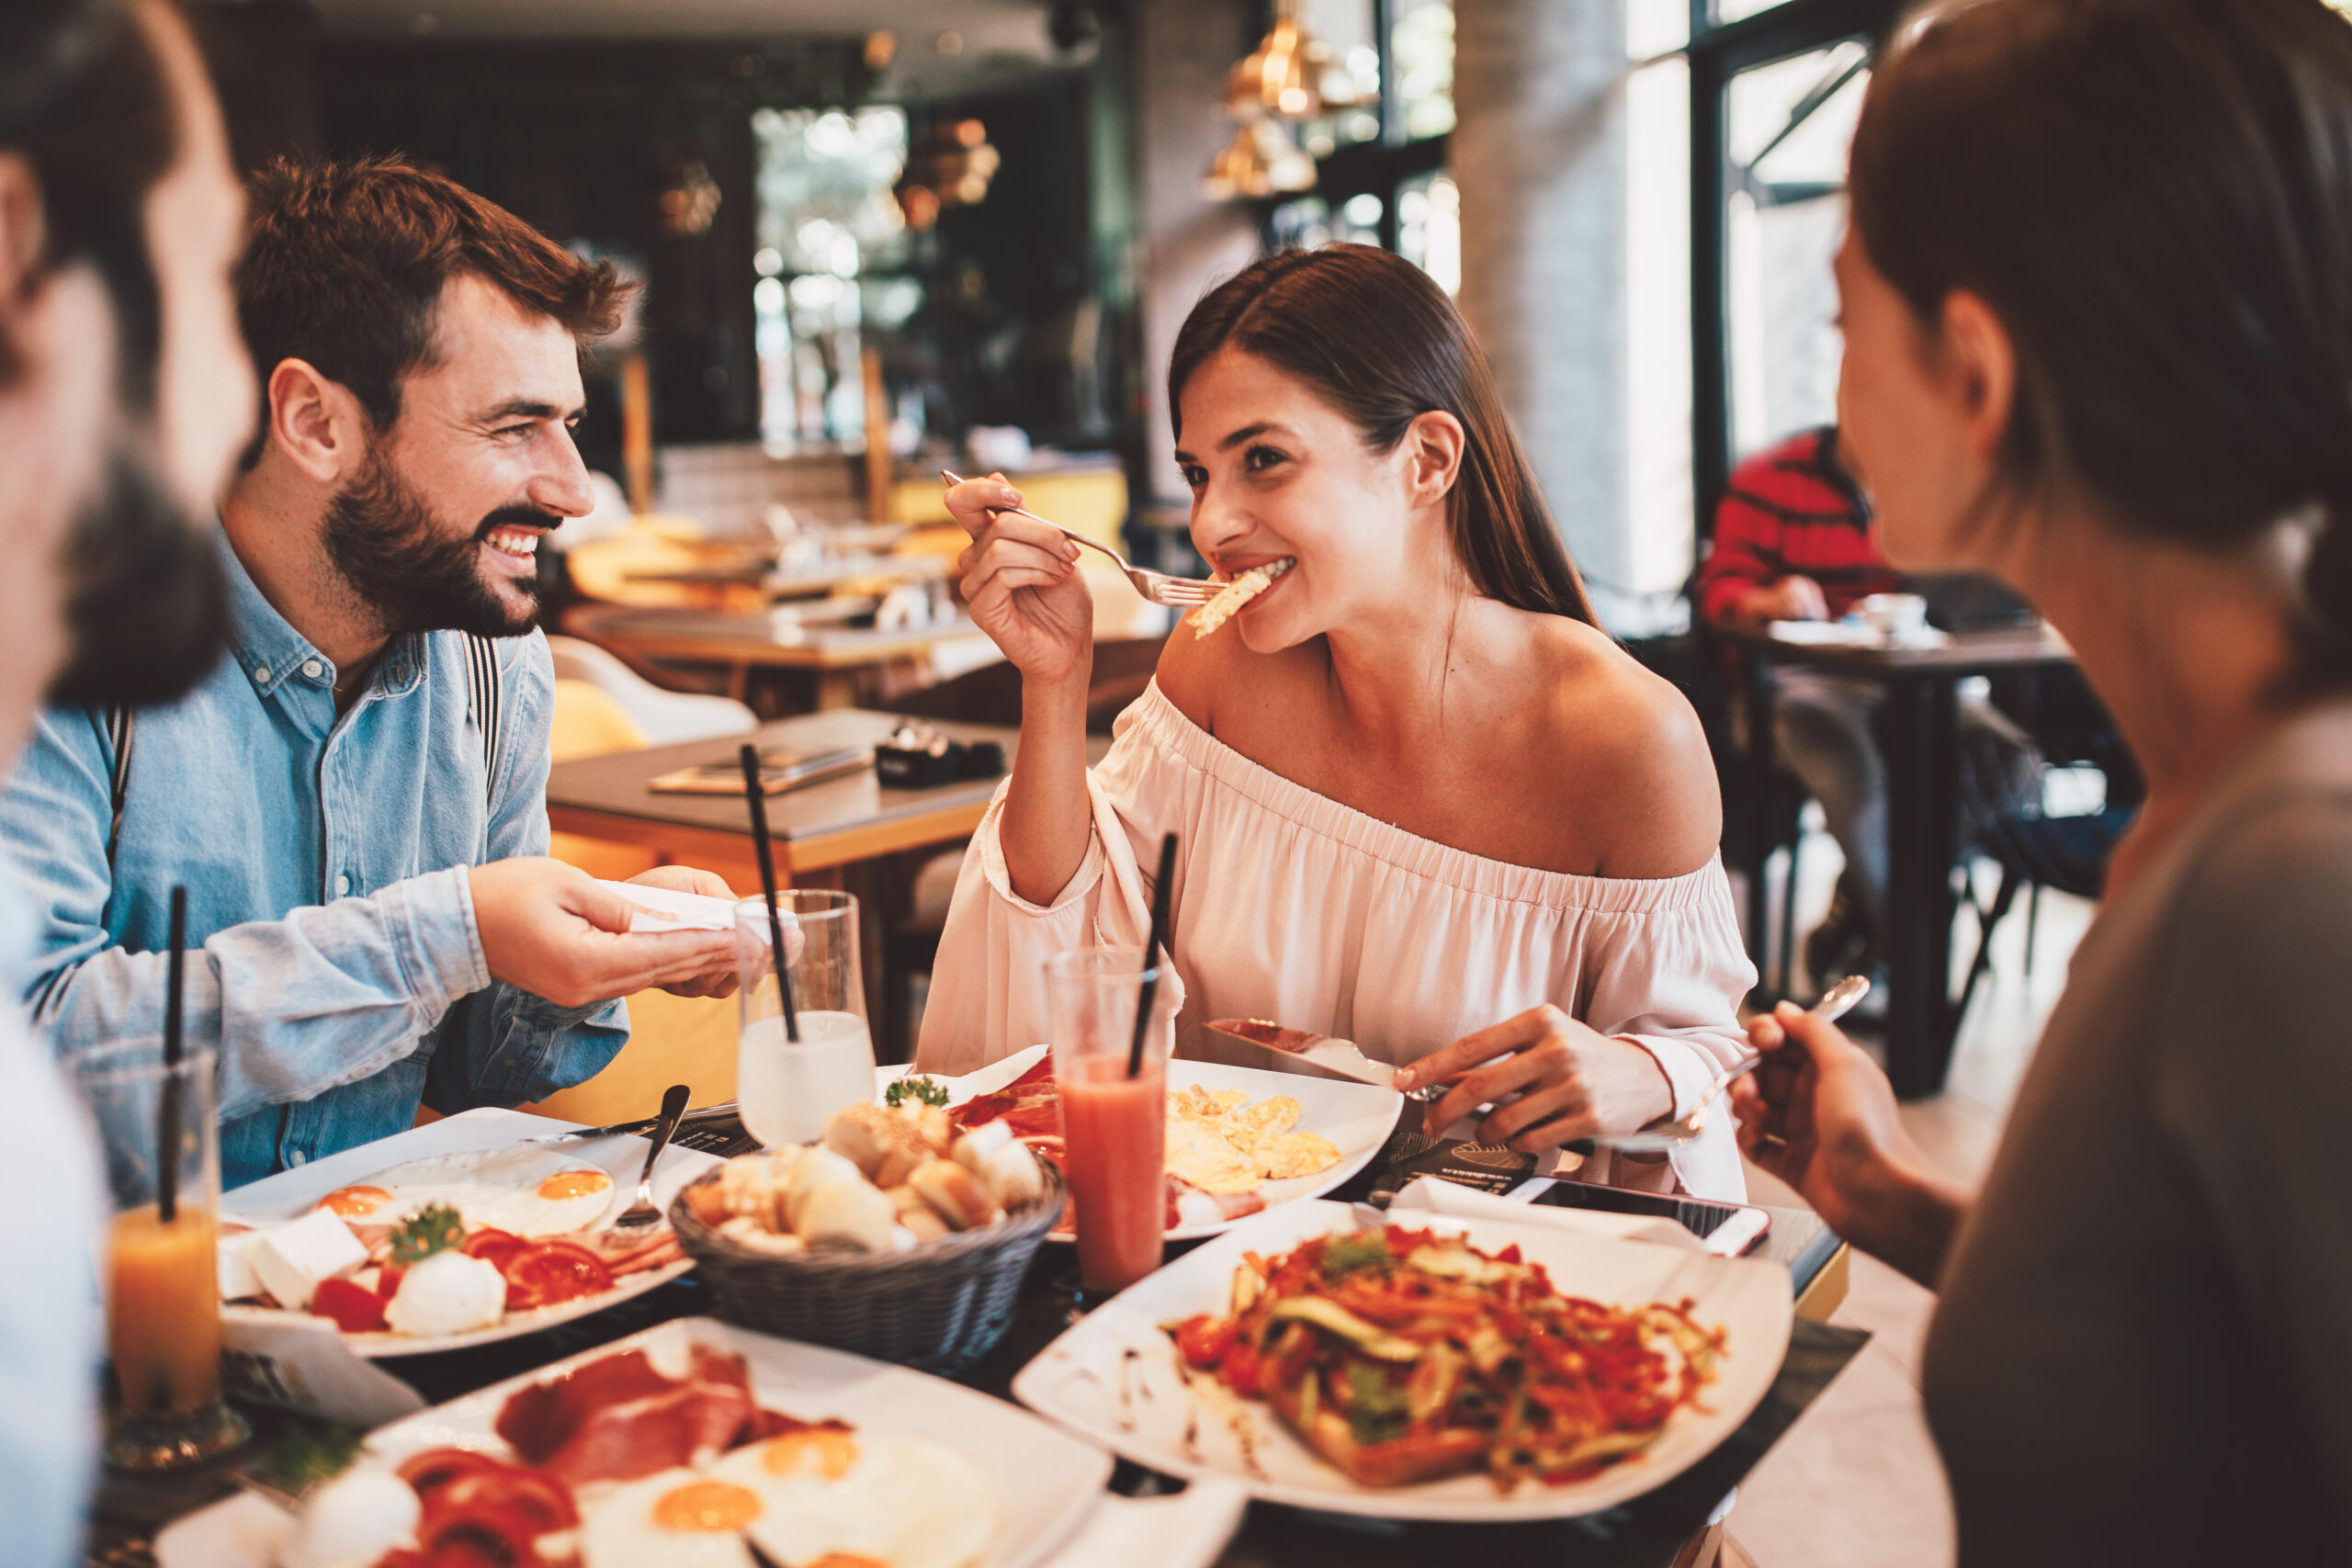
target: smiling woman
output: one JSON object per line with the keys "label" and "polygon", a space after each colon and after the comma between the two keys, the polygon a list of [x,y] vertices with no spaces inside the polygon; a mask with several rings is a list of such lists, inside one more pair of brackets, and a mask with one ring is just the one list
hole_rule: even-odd
{"label": "smiling woman", "polygon": [[[1720,810],[1702,739],[1689,706],[1600,634],[1494,392],[1481,351],[1443,292],[1408,262],[1344,244],[1261,261],[1204,299],[1180,338],[1170,377],[1179,457],[1193,490],[1193,541],[1224,580],[1265,578],[1221,637],[1171,638],[1152,687],[1119,721],[1111,754],[1088,771],[1082,728],[1092,611],[1066,540],[1001,510],[1020,497],[998,479],[956,485],[948,504],[975,537],[962,562],[972,615],[1023,673],[1023,744],[967,860],[942,942],[918,1057],[926,1070],[962,1071],[1044,1038],[1043,959],[1069,947],[1143,942],[1148,893],[1136,855],[1178,834],[1170,945],[1183,992],[1179,1051],[1211,1057],[1227,1048],[1199,1022],[1216,1015],[1255,1016],[1355,1039],[1369,1055],[1403,1066],[1397,1085],[1448,1083],[1432,1130],[1491,1105],[1480,1135],[1532,1154],[1687,1111],[1736,1054],[1735,1004],[1751,983],[1715,847]],[[1726,1128],[1664,1158],[1593,1157],[1583,1176],[1732,1198],[1744,1190]]]}

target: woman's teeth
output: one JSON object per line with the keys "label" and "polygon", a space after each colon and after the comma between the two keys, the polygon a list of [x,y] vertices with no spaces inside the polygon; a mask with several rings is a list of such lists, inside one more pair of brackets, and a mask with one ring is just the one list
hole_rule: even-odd
{"label": "woman's teeth", "polygon": [[510,555],[527,556],[535,554],[539,537],[536,531],[517,528],[498,528],[487,535],[486,542],[494,549]]}

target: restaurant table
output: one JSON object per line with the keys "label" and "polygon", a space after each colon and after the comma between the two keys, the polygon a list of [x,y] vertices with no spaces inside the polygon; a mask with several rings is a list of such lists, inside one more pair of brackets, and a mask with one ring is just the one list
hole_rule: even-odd
{"label": "restaurant table", "polygon": [[726,694],[753,705],[785,703],[803,712],[854,706],[865,674],[892,660],[925,657],[942,642],[983,635],[964,616],[922,626],[893,629],[813,624],[790,641],[779,637],[770,615],[593,604],[575,605],[563,615],[563,629],[636,662],[711,667],[725,671]]}
{"label": "restaurant table", "polygon": [[[843,747],[871,747],[910,720],[903,716],[844,707],[770,722],[752,733],[572,760],[554,764],[545,794],[552,829],[651,851],[664,862],[713,872],[740,892],[755,892],[761,884],[741,793],[702,795],[655,793],[648,785],[656,776],[703,764],[732,764],[746,739],[763,748],[818,752]],[[857,894],[864,905],[869,1013],[883,1020],[899,976],[888,970],[887,936],[911,897],[913,863],[929,852],[959,844],[977,829],[1001,773],[919,790],[884,787],[871,769],[767,796],[766,810],[778,886],[832,886]],[[919,721],[955,739],[999,744],[1009,771],[1018,749],[1018,728],[927,719]],[[1106,737],[1089,737],[1089,761],[1099,761],[1110,745]]]}
{"label": "restaurant table", "polygon": [[[1868,1341],[1869,1334],[1824,1322],[1843,1298],[1847,1248],[1811,1211],[1772,1208],[1772,1226],[1751,1255],[1788,1266],[1798,1312],[1784,1365],[1758,1406],[1716,1450],[1658,1489],[1621,1506],[1581,1518],[1508,1525],[1418,1523],[1369,1519],[1253,1501],[1216,1568],[1453,1568],[1543,1563],[1544,1568],[1711,1568],[1725,1533],[1722,1508],[1738,1483]],[[436,1404],[672,1319],[708,1313],[707,1291],[690,1274],[605,1312],[529,1336],[447,1353],[401,1358],[379,1363]],[[232,1494],[231,1473],[297,1419],[267,1409],[253,1409],[256,1441],[215,1463],[164,1478],[108,1472],[102,1480],[91,1528],[88,1562],[103,1568],[153,1568],[153,1538],[169,1522]],[[1076,1269],[1069,1248],[1047,1243],[1023,1282],[1005,1341],[954,1381],[1009,1401],[1011,1380],[1069,1322]],[[1126,1495],[1149,1495],[1182,1490],[1182,1481],[1120,1461],[1111,1485]],[[1374,1166],[1330,1195],[1346,1201],[1363,1197],[1377,1178]],[[707,1128],[703,1135],[725,1146],[725,1134]]]}
{"label": "restaurant table", "polygon": [[[1887,1073],[1898,1096],[1917,1098],[1938,1093],[1945,1079],[1951,1039],[1950,950],[1958,898],[1950,876],[1962,850],[1957,683],[1962,678],[2073,663],[2075,655],[2054,629],[2035,626],[1962,632],[1939,646],[1880,648],[1790,642],[1757,631],[1722,631],[1723,639],[1747,655],[1750,777],[1767,780],[1774,765],[1771,669],[1791,664],[1877,682],[1886,690],[1877,728],[1883,752],[1888,795],[1888,883],[1884,915],[1888,990],[1884,1036]],[[1763,879],[1758,874],[1748,886],[1748,940],[1759,964],[1766,920]],[[1770,791],[1751,789],[1756,844],[1770,842]]]}

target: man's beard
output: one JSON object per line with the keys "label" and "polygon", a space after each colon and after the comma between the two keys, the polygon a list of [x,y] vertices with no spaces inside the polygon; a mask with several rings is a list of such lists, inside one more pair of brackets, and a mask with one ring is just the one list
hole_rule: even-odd
{"label": "man's beard", "polygon": [[136,706],[167,703],[186,694],[212,671],[228,644],[232,624],[226,581],[211,530],[191,517],[125,434],[109,441],[101,488],[85,505],[63,544],[69,656],[49,688],[50,701],[71,705]]}
{"label": "man's beard", "polygon": [[527,602],[517,610],[503,599],[483,578],[482,546],[490,533],[503,525],[552,529],[563,519],[524,504],[501,508],[482,519],[469,537],[443,537],[423,500],[376,454],[371,454],[365,472],[330,502],[322,536],[329,559],[388,637],[450,628],[491,638],[527,634],[538,622],[537,574],[512,579]]}

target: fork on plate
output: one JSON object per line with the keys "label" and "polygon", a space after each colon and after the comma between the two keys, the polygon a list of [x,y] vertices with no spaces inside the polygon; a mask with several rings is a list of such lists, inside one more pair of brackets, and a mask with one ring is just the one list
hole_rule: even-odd
{"label": "fork on plate", "polygon": [[[1111,548],[1073,530],[1018,507],[989,508],[992,512],[1008,513],[1053,527],[1073,542],[1101,552],[1114,561],[1141,596],[1150,603],[1179,608],[1191,608],[1204,604],[1226,587],[1223,583],[1182,578],[1134,566]],[[966,482],[963,477],[943,468],[941,478],[950,486]]]}

